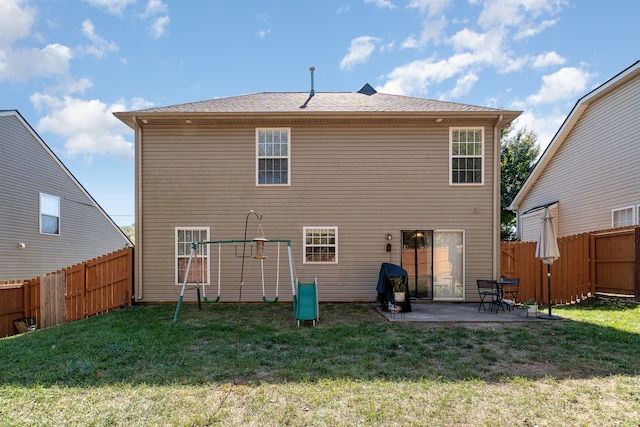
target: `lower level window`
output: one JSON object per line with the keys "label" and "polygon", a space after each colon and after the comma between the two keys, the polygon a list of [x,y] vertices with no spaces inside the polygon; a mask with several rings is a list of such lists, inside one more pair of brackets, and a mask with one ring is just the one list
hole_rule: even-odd
{"label": "lower level window", "polygon": [[612,224],[613,228],[629,226],[634,225],[634,207],[634,206],[617,209],[612,210]]}
{"label": "lower level window", "polygon": [[195,242],[195,247],[194,256],[190,263],[187,284],[209,284],[209,277],[210,265],[208,244],[198,244],[198,242],[207,242],[209,239],[209,227],[178,227],[175,229],[176,257],[175,277],[177,286],[184,283],[192,247]]}
{"label": "lower level window", "polygon": [[303,227],[304,237],[304,263],[338,263],[338,227]]}

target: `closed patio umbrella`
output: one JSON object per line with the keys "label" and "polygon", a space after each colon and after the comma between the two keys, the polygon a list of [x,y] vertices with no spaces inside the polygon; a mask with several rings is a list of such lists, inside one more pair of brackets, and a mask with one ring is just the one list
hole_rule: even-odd
{"label": "closed patio umbrella", "polygon": [[551,319],[551,274],[550,269],[555,260],[561,257],[557,243],[557,239],[553,225],[553,216],[548,207],[545,207],[541,216],[540,232],[537,244],[535,256],[540,259],[543,263],[547,265],[548,290],[549,306],[548,314]]}

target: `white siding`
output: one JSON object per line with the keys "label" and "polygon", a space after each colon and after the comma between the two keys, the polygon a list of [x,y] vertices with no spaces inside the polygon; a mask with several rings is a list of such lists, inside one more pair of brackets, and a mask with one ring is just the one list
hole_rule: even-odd
{"label": "white siding", "polygon": [[[255,126],[220,127],[208,126],[174,128],[145,127],[142,133],[142,242],[144,250],[142,265],[144,281],[143,301],[176,301],[180,290],[174,282],[174,226],[211,226],[211,239],[242,239],[247,211],[253,209],[263,214],[262,226],[267,239],[291,239],[296,272],[303,282],[318,277],[320,301],[373,301],[380,265],[384,262],[400,263],[401,230],[424,229],[464,230],[466,241],[465,273],[468,298],[476,298],[475,279],[493,276],[493,157],[495,153],[492,123],[472,122],[464,125],[485,125],[485,186],[449,186],[449,125],[389,125],[383,126],[291,125],[291,185],[280,187],[255,187]],[[303,226],[337,225],[339,234],[339,263],[324,265],[303,264]],[[229,249],[223,264],[222,301],[237,300],[241,262]],[[262,297],[258,261],[246,259],[243,301],[259,301]],[[287,266],[283,258],[280,285],[280,300],[291,300]],[[257,232],[256,217],[249,217],[248,238],[254,238]],[[268,298],[273,298],[275,274],[268,270],[272,278],[266,285]],[[386,253],[386,233],[393,233],[392,253]],[[276,262],[273,247],[269,246],[267,264]],[[215,284],[217,257],[212,257],[212,279]],[[185,300],[194,300],[195,291],[185,295]],[[216,294],[215,285],[206,295]]]}
{"label": "white siding", "polygon": [[[603,98],[596,100],[589,106],[520,205],[519,212],[525,212],[533,207],[556,201],[560,202],[562,215],[558,228],[559,236],[563,236],[611,227],[611,209],[640,203],[640,172],[640,85],[640,77],[632,81]],[[521,229],[522,236],[529,236],[528,223],[524,222]]]}

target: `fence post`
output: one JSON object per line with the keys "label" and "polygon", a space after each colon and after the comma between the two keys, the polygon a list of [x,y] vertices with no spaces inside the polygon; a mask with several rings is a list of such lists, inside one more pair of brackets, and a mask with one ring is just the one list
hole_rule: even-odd
{"label": "fence post", "polygon": [[635,227],[634,230],[634,292],[636,301],[640,302],[640,227]]}

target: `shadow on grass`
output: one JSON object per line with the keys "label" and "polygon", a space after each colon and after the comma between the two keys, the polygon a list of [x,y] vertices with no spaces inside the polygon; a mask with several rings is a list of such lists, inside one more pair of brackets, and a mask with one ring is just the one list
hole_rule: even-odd
{"label": "shadow on grass", "polygon": [[459,381],[474,379],[490,382],[509,381],[516,377],[535,379],[547,377],[566,378],[587,378],[616,375],[640,375],[640,335],[615,328],[575,321],[467,325],[387,322],[370,304],[329,304],[321,306],[321,321],[319,327],[295,326],[291,304],[242,305],[239,316],[236,305],[212,304],[198,311],[197,306],[184,305],[178,322],[173,323],[174,305],[139,306],[35,332],[0,340],[0,385],[31,386],[95,387],[104,384],[145,384],[149,385],[233,383],[236,354],[236,330],[239,334],[236,371],[238,383],[311,382],[337,378],[359,380],[415,380],[425,378]]}

